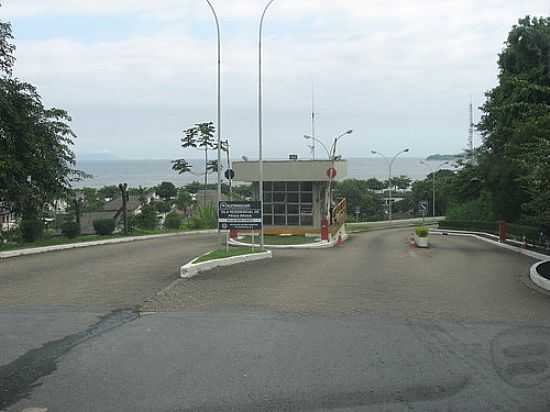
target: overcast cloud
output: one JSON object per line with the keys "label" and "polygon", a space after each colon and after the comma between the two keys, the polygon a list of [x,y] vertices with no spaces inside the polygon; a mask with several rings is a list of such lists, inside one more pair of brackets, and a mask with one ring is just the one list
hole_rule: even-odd
{"label": "overcast cloud", "polygon": [[[388,153],[410,146],[412,156],[460,151],[466,144],[469,99],[481,106],[484,92],[495,86],[497,71],[496,60],[510,27],[525,15],[550,15],[549,0],[468,0],[384,1],[276,0],[266,18],[264,59],[265,145],[266,157],[281,157],[291,153],[308,154],[302,134],[310,132],[311,88],[315,85],[318,136],[328,141],[337,132],[352,128],[356,132],[341,143],[344,156],[369,156],[371,148]],[[67,109],[72,114],[78,153],[110,153],[129,158],[172,158],[182,156],[178,142],[181,130],[199,121],[216,121],[216,56],[215,27],[207,5],[203,0],[95,0],[2,0],[1,17],[12,22],[17,44],[16,75],[38,86],[46,104]],[[235,155],[257,156],[257,22],[265,0],[213,0],[223,27],[223,136],[232,139]]]}

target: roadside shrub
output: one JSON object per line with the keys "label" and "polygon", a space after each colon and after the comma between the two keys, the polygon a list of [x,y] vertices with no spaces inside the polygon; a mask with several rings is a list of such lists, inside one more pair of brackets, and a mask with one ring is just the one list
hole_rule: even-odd
{"label": "roadside shrub", "polygon": [[417,236],[422,238],[427,237],[429,232],[428,228],[424,227],[416,227],[416,234]]}
{"label": "roadside shrub", "polygon": [[22,221],[20,225],[20,229],[22,238],[24,242],[33,242],[40,239],[42,237],[44,226],[41,220],[35,219],[28,219]]}
{"label": "roadside shrub", "polygon": [[93,221],[93,226],[96,233],[102,236],[105,236],[110,235],[114,232],[115,228],[115,221],[112,219],[106,218],[108,219],[98,219]]}
{"label": "roadside shrub", "polygon": [[138,227],[143,229],[150,230],[156,229],[158,222],[157,211],[154,205],[147,204],[143,206],[140,214],[136,216],[133,223]]}
{"label": "roadside shrub", "polygon": [[171,213],[167,215],[165,220],[164,225],[166,229],[178,229],[182,226],[183,221],[182,217],[178,214],[174,212]]}
{"label": "roadside shrub", "polygon": [[208,206],[206,207],[199,207],[195,214],[191,218],[189,223],[190,229],[208,229],[217,227],[217,214],[216,209],[212,206]]}
{"label": "roadside shrub", "polygon": [[75,222],[68,221],[63,224],[61,230],[63,235],[70,239],[73,239],[79,236],[81,232],[81,229],[79,224]]}

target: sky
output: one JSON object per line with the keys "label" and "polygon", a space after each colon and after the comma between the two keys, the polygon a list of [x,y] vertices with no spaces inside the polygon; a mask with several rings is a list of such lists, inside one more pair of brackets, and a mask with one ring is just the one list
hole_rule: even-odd
{"label": "sky", "polygon": [[[550,16],[549,0],[344,0],[276,0],[266,14],[263,39],[264,157],[283,158],[294,152],[304,159],[310,156],[304,134],[311,134],[312,89],[315,95],[316,136],[327,143],[344,130],[353,129],[354,133],[341,140],[338,151],[346,157],[369,157],[372,149],[389,155],[410,147],[409,157],[421,157],[434,153],[458,153],[466,146],[470,98],[476,107],[482,106],[485,92],[497,85],[497,57],[511,28],[523,15]],[[217,121],[217,58],[216,27],[210,10],[204,0],[1,0],[0,18],[12,22],[17,50],[16,76],[37,86],[46,105],[66,109],[72,117],[72,127],[78,136],[74,147],[78,155],[108,154],[123,158],[150,159],[198,158],[200,153],[180,148],[181,131],[199,122]],[[258,21],[267,0],[212,0],[221,24],[222,46],[222,138],[230,138],[233,157],[258,155],[257,85],[258,81]]]}

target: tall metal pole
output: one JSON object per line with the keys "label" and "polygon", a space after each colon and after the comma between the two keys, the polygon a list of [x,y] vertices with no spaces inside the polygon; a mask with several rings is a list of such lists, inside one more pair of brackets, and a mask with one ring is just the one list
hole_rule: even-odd
{"label": "tall metal pole", "polygon": [[435,217],[436,213],[436,175],[435,170],[432,174],[432,182],[433,186],[432,195],[432,217]]}
{"label": "tall metal pole", "polygon": [[[217,200],[218,204],[216,206],[216,211],[219,206],[219,202],[221,201],[221,134],[222,130],[221,117],[221,34],[219,20],[215,10],[210,0],[205,0],[211,10],[215,20],[217,31],[217,129]],[[220,231],[219,226],[218,225],[217,243],[221,244]]]}
{"label": "tall metal pole", "polygon": [[315,131],[315,100],[314,89],[314,85],[312,82],[312,111],[311,115],[312,127],[312,156],[312,160],[315,160],[315,144],[316,140]]}
{"label": "tall metal pole", "polygon": [[270,6],[276,0],[270,0],[265,7],[261,16],[259,27],[258,56],[258,127],[259,149],[259,193],[262,221],[260,236],[260,249],[264,251],[264,235],[263,212],[263,171],[264,173],[263,164],[263,123],[262,100],[262,46],[263,24],[266,13]]}
{"label": "tall metal pole", "polygon": [[435,217],[436,215],[436,172],[440,170],[442,166],[449,164],[449,162],[448,161],[444,162],[437,166],[437,168],[432,168],[424,161],[420,161],[420,163],[424,165],[432,174],[432,216]]}
{"label": "tall metal pole", "polygon": [[391,182],[392,168],[394,162],[397,158],[400,155],[409,151],[409,149],[404,149],[396,154],[392,159],[389,166],[389,182],[390,186],[389,199],[389,220],[392,221],[392,186]]}

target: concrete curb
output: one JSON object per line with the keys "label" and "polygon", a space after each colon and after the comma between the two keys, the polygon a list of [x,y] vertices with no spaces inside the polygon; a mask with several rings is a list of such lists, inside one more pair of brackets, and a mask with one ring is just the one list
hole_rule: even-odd
{"label": "concrete curb", "polygon": [[550,262],[550,260],[545,261],[538,262],[530,267],[530,280],[538,286],[547,291],[550,291],[550,280],[546,278],[538,273],[538,267],[543,264],[549,262]]}
{"label": "concrete curb", "polygon": [[194,259],[190,262],[180,268],[180,277],[186,279],[192,278],[200,273],[203,273],[218,267],[229,266],[240,263],[249,262],[272,258],[272,251],[266,251],[257,253],[235,256],[198,263],[193,263],[199,258],[209,253],[204,254]]}
{"label": "concrete curb", "polygon": [[72,249],[113,244],[128,243],[132,242],[149,240],[168,237],[188,236],[206,234],[213,234],[217,233],[217,229],[212,230],[204,230],[153,235],[136,236],[112,239],[68,244],[48,246],[16,250],[4,252],[0,252],[0,260],[15,257],[39,254]]}
{"label": "concrete curb", "polygon": [[[326,241],[322,241],[305,244],[289,245],[269,245],[267,244],[263,246],[270,249],[319,249],[335,247],[338,243],[338,239],[335,237],[334,239],[328,242]],[[260,246],[259,244],[255,244],[245,243],[234,239],[230,239],[228,243],[232,246],[249,247],[253,246],[259,248]],[[345,232],[342,236],[342,241],[346,241],[350,236]]]}
{"label": "concrete curb", "polygon": [[497,240],[488,239],[482,235],[489,236],[493,238],[498,239],[498,236],[486,233],[478,232],[468,232],[460,231],[444,230],[438,229],[436,230],[430,230],[429,234],[439,235],[443,235],[445,234],[453,236],[467,236],[472,237],[477,239],[512,251],[518,253],[531,257],[538,260],[548,260],[549,256],[536,252],[528,250],[518,246],[514,246],[502,243]]}

